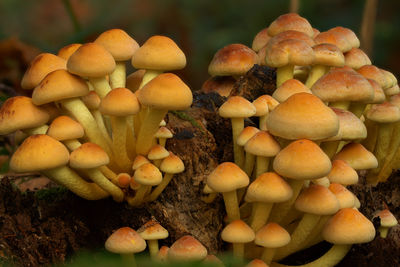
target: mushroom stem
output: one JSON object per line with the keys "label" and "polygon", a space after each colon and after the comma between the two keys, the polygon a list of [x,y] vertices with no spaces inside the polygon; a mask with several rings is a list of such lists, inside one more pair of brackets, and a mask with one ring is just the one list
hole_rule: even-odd
{"label": "mushroom stem", "polygon": [[156,77],[160,74],[162,73],[162,71],[154,70],[150,70],[148,68],[143,76],[142,81],[139,87],[140,90],[143,86],[144,86],[150,81]]}
{"label": "mushroom stem", "polygon": [[104,176],[110,180],[113,184],[117,184],[118,180],[117,182],[117,174],[116,174],[110,169],[106,166],[102,166],[100,167],[99,168],[99,169]]}
{"label": "mushroom stem", "polygon": [[251,176],[254,167],[255,159],[255,155],[248,152],[246,152],[245,155],[245,159],[244,170],[249,177]]}
{"label": "mushroom stem", "polygon": [[285,81],[293,78],[294,69],[294,65],[293,65],[290,64],[285,66],[277,68],[276,80],[277,84],[277,88],[281,86]]}
{"label": "mushroom stem", "polygon": [[142,204],[143,201],[145,196],[148,191],[149,187],[150,188],[152,187],[149,185],[141,185],[139,189],[137,190],[135,195],[133,198],[129,198],[127,201],[130,206],[137,206],[141,204]]}
{"label": "mushroom stem", "polygon": [[102,188],[102,189],[110,194],[116,202],[122,202],[124,198],[124,194],[122,190],[103,175],[100,170],[96,169],[84,169],[86,170],[82,170],[90,179]]}
{"label": "mushroom stem", "polygon": [[331,102],[329,103],[329,107],[332,107],[344,110],[348,110],[349,106],[350,106],[350,102],[348,101],[339,101],[337,102]]}
{"label": "mushroom stem", "polygon": [[229,192],[224,192],[222,193],[229,222],[240,219],[240,214],[238,202],[237,195],[236,191],[231,191]]}
{"label": "mushroom stem", "polygon": [[67,148],[71,151],[73,151],[78,148],[82,145],[78,140],[74,139],[70,140],[66,140],[62,141]]}
{"label": "mushroom stem", "polygon": [[132,163],[129,158],[127,152],[126,146],[127,134],[127,130],[126,117],[111,116],[111,122],[113,133],[112,139],[113,143],[113,149],[115,161],[121,168],[123,172],[127,172],[132,168]]}
{"label": "mushroom stem", "polygon": [[235,258],[239,259],[243,259],[244,255],[244,244],[242,243],[233,243],[233,254]]}
{"label": "mushroom stem", "polygon": [[268,220],[269,215],[271,211],[273,204],[271,203],[256,202],[254,203],[253,204],[251,221],[250,225],[254,232],[256,232],[264,226]]}
{"label": "mushroom stem", "polygon": [[378,132],[378,124],[368,119],[366,119],[365,124],[367,130],[368,136],[367,134],[367,138],[362,141],[362,145],[369,151],[374,151],[376,143]]}
{"label": "mushroom stem", "polygon": [[380,232],[380,236],[383,238],[386,238],[388,234],[389,228],[390,227],[384,227],[380,226],[378,230]]}
{"label": "mushroom stem", "polygon": [[311,88],[314,83],[321,77],[326,73],[329,67],[322,65],[314,65],[311,69],[305,84],[308,88]]}
{"label": "mushroom stem", "polygon": [[92,113],[95,120],[97,124],[99,129],[103,136],[106,140],[110,147],[111,145],[112,147],[112,141],[109,134],[105,124],[104,120],[100,111],[98,110],[92,110]]}
{"label": "mushroom stem", "polygon": [[155,240],[147,240],[149,251],[150,255],[152,259],[156,259],[159,249],[158,241],[157,239]]}
{"label": "mushroom stem", "polygon": [[301,244],[301,246],[300,250],[305,249],[314,245],[322,241],[321,233],[323,228],[328,220],[333,216],[329,215],[324,215],[323,217],[322,215],[316,226],[312,230],[307,239],[306,241]]}
{"label": "mushroom stem", "polygon": [[243,131],[244,127],[244,119],[242,118],[231,118],[232,130],[233,149],[234,151],[234,160],[237,165],[241,168],[243,169],[244,161],[244,149],[243,147],[238,145],[237,143],[237,139],[241,132]]}
{"label": "mushroom stem", "polygon": [[131,161],[133,161],[136,156],[136,140],[134,131],[134,119],[133,115],[127,117],[127,133],[126,148],[128,156]]}
{"label": "mushroom stem", "polygon": [[276,263],[272,263],[270,267],[313,267],[330,266],[334,266],[338,264],[346,255],[350,249],[352,245],[333,245],[331,249],[328,251],[321,257],[309,263],[302,265],[293,266]]}
{"label": "mushroom stem", "polygon": [[268,130],[267,127],[266,123],[269,113],[266,114],[266,115],[259,117],[259,129],[263,131],[267,131]]}
{"label": "mushroom stem", "polygon": [[115,69],[109,76],[111,87],[112,89],[117,88],[124,88],[126,85],[126,66],[124,61],[118,61],[117,60]]}
{"label": "mushroom stem", "polygon": [[353,114],[359,118],[361,117],[364,112],[365,109],[367,105],[366,103],[356,102],[354,102],[350,104],[349,111],[353,113]]}
{"label": "mushroom stem", "polygon": [[215,199],[217,195],[217,193],[210,193],[206,196],[202,196],[201,199],[204,202],[208,204],[212,203]]}
{"label": "mushroom stem", "polygon": [[327,156],[331,159],[333,158],[333,157],[336,153],[337,152],[340,141],[326,141],[321,143],[321,148]]}
{"label": "mushroom stem", "polygon": [[109,193],[100,188],[97,184],[89,183],[84,180],[75,172],[71,169],[65,166],[56,168],[42,171],[43,174],[57,183],[67,188],[74,193],[79,196],[85,199],[90,200],[97,200],[105,198],[109,196]]}
{"label": "mushroom stem", "polygon": [[127,253],[125,254],[120,254],[122,259],[122,266],[125,267],[137,267],[137,265],[134,254],[132,253]]}
{"label": "mushroom stem", "polygon": [[46,134],[47,131],[49,127],[48,125],[43,125],[38,127],[22,130],[24,131],[22,132],[24,132],[29,135],[42,134]]}
{"label": "mushroom stem", "polygon": [[150,201],[154,201],[162,192],[167,186],[171,180],[173,176],[173,174],[171,173],[165,173],[163,178],[160,184],[159,183],[151,193],[148,199]]}
{"label": "mushroom stem", "polygon": [[275,254],[276,250],[276,248],[266,248],[268,247],[264,248],[261,258],[261,260],[263,260],[266,264],[270,264]]}
{"label": "mushroom stem", "polygon": [[168,111],[166,110],[152,108],[148,108],[147,115],[145,119],[142,123],[137,139],[136,146],[136,150],[137,154],[147,155],[149,151],[153,144],[153,138],[159,127],[160,122],[163,120]]}
{"label": "mushroom stem", "polygon": [[93,86],[96,92],[102,100],[102,98],[103,98],[112,90],[109,84],[109,83],[105,77],[98,77],[94,78],[89,78],[89,81]]}
{"label": "mushroom stem", "polygon": [[256,177],[257,177],[263,173],[268,171],[269,163],[269,157],[257,156],[256,161]]}

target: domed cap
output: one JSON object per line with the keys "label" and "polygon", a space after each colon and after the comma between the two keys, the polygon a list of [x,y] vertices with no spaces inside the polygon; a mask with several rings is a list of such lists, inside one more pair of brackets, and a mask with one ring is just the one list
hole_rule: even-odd
{"label": "domed cap", "polygon": [[32,128],[37,127],[43,125],[49,121],[49,115],[46,110],[33,104],[31,98],[23,96],[17,96],[9,98],[5,101],[1,107],[0,112],[0,134],[4,135],[20,130]]}
{"label": "domed cap", "polygon": [[137,155],[134,160],[133,162],[132,169],[135,170],[141,166],[146,163],[150,163],[150,161],[145,157],[141,155]]}
{"label": "domed cap", "polygon": [[283,202],[288,200],[292,197],[293,193],[292,189],[288,183],[282,178],[274,172],[266,172],[257,177],[249,186],[246,193],[245,198],[245,202],[265,202],[272,203]]}
{"label": "domed cap", "polygon": [[140,103],[146,106],[159,109],[176,110],[183,110],[189,108],[192,103],[193,99],[192,93],[190,89],[179,77],[174,74],[170,73],[165,73],[159,75],[146,84],[138,93],[137,96]]}
{"label": "domed cap", "polygon": [[253,65],[258,63],[258,57],[256,53],[252,50],[246,46],[241,44],[230,44],[217,51],[210,63],[208,69],[208,73],[212,76],[238,76],[243,75],[249,70],[253,67]]}
{"label": "domed cap", "polygon": [[351,208],[355,206],[355,198],[353,193],[347,189],[342,185],[337,183],[331,183],[329,187],[329,190],[334,194],[338,201],[340,209],[345,208]]}
{"label": "domed cap", "polygon": [[126,77],[126,88],[130,89],[132,92],[136,92],[139,88],[141,83],[142,83],[143,77],[146,71],[146,70],[141,69],[143,70],[138,70],[132,73]]}
{"label": "domed cap", "polygon": [[135,52],[139,47],[138,43],[132,38],[124,31],[120,29],[113,29],[106,31],[99,35],[95,41],[95,43],[101,45],[114,57],[115,61],[123,61],[130,60]]}
{"label": "domed cap", "polygon": [[165,126],[161,126],[155,134],[154,137],[157,138],[172,138],[173,136],[172,132],[167,128]]}
{"label": "domed cap", "polygon": [[249,183],[249,178],[246,173],[235,164],[230,162],[224,162],[216,167],[209,175],[207,178],[207,185],[213,190],[217,192],[229,192],[247,186]]}
{"label": "domed cap", "polygon": [[86,43],[80,47],[72,54],[68,60],[67,64],[67,68],[69,72],[78,75],[82,77],[102,77],[107,75],[113,72],[115,68],[115,61],[112,55],[102,46],[98,44],[94,43]]}
{"label": "domed cap", "polygon": [[276,99],[277,101],[282,102],[286,101],[289,97],[297,93],[301,93],[302,92],[311,94],[311,90],[300,81],[296,79],[290,79],[285,81],[282,85],[277,88],[272,95],[272,97]]}
{"label": "domed cap", "polygon": [[234,220],[223,229],[221,233],[221,237],[225,242],[234,243],[248,243],[254,240],[255,236],[254,232],[244,221],[240,220]]}
{"label": "domed cap", "polygon": [[237,139],[237,144],[240,146],[244,146],[250,138],[251,139],[257,132],[261,131],[257,128],[252,126],[246,126],[239,135]]}
{"label": "domed cap", "polygon": [[81,99],[88,109],[91,110],[98,109],[100,105],[101,101],[101,99],[98,94],[94,91],[90,91],[87,95],[81,97]]}
{"label": "domed cap", "polygon": [[358,69],[365,65],[370,65],[372,64],[370,59],[369,58],[361,49],[357,48],[352,48],[352,49],[344,54],[345,60],[345,65],[357,70]]}
{"label": "domed cap", "polygon": [[140,104],[135,94],[130,91],[129,89],[125,88],[115,88],[108,93],[101,101],[99,109],[102,114],[114,116],[127,116],[137,114],[140,110]]}
{"label": "domed cap", "polygon": [[153,240],[164,239],[168,237],[169,235],[168,231],[163,227],[156,221],[154,220],[150,220],[137,230],[137,232],[143,239],[148,240]]}
{"label": "domed cap", "polygon": [[314,179],[324,177],[330,172],[331,166],[331,162],[328,156],[322,151],[318,145],[311,141],[306,139],[301,139],[293,142],[279,152],[276,156],[273,163],[273,168],[276,172],[284,177],[299,180]]}
{"label": "domed cap", "polygon": [[219,108],[218,112],[221,117],[228,118],[244,118],[253,116],[256,112],[256,109],[254,105],[246,99],[240,96],[233,96],[229,98],[228,98],[226,102]]}
{"label": "domed cap", "polygon": [[371,107],[366,113],[366,117],[370,120],[380,123],[391,123],[396,122],[400,120],[400,108],[395,105],[389,102],[385,102],[381,104],[375,104],[371,105]]}
{"label": "domed cap", "polygon": [[149,38],[134,54],[131,61],[132,65],[137,69],[145,69],[165,71],[170,71],[174,70],[183,69],[186,65],[186,57],[182,51],[173,40],[165,36],[156,35]]}
{"label": "domed cap", "polygon": [[253,154],[257,156],[268,157],[273,157],[281,150],[280,146],[273,136],[271,135],[266,131],[258,131],[253,137],[249,139],[244,148],[246,152]]}
{"label": "domed cap", "polygon": [[349,244],[364,243],[369,242],[373,240],[375,236],[375,230],[373,224],[362,214],[358,210],[351,208],[345,208],[336,213],[325,225],[323,229],[322,234],[323,238],[327,241],[334,244]]}
{"label": "domed cap", "polygon": [[77,76],[71,74],[65,70],[57,70],[48,74],[36,88],[33,92],[32,97],[33,103],[37,105],[47,104],[48,103],[70,98],[83,96],[88,94],[89,90],[87,85],[85,81],[81,78]]}
{"label": "domed cap", "polygon": [[162,175],[158,168],[154,165],[150,163],[145,163],[135,170],[134,175],[135,181],[143,185],[150,185],[152,186],[160,184],[162,180]]}
{"label": "domed cap", "polygon": [[47,74],[55,70],[62,69],[66,69],[66,62],[64,59],[52,54],[48,53],[42,53],[35,57],[28,68],[23,77],[21,83],[21,87],[24,89],[30,90],[36,87],[42,80]]}
{"label": "domed cap", "polygon": [[393,227],[397,225],[398,223],[397,219],[395,217],[389,210],[390,209],[385,209],[380,211],[373,217],[379,217],[380,219],[380,225],[383,227]]}
{"label": "domed cap", "polygon": [[237,81],[231,76],[213,76],[208,79],[203,83],[201,88],[201,92],[208,93],[216,92],[217,93],[222,96],[228,97],[233,89],[234,85]]}
{"label": "domed cap", "polygon": [[337,199],[333,193],[327,188],[323,186],[319,185],[311,185],[300,193],[298,197],[295,202],[295,208],[300,211],[306,213],[318,215],[331,215],[335,213],[339,210],[339,203]]}
{"label": "domed cap", "polygon": [[70,167],[78,169],[85,169],[96,168],[105,165],[109,164],[109,158],[106,152],[98,145],[93,143],[88,142],[83,144],[75,150],[71,152],[70,157]]}
{"label": "domed cap", "polygon": [[147,156],[149,158],[147,159],[154,160],[163,159],[167,157],[170,153],[163,146],[159,145],[154,145],[150,150]]}
{"label": "domed cap", "polygon": [[358,175],[356,171],[347,163],[342,160],[338,159],[332,161],[332,168],[330,172],[327,177],[331,183],[338,183],[344,185],[349,185],[358,183]]}
{"label": "domed cap", "polygon": [[207,250],[198,240],[193,237],[189,235],[185,235],[174,242],[171,246],[168,251],[168,260],[175,261],[194,261],[203,260],[207,255]]}
{"label": "domed cap", "polygon": [[[63,58],[64,60],[68,60],[69,58],[82,44],[75,43],[63,47],[58,51],[57,56]],[[65,63],[66,65],[66,62]]]}
{"label": "domed cap", "polygon": [[60,141],[76,139],[81,138],[84,136],[84,130],[80,123],[67,116],[60,116],[55,119],[52,122],[49,127],[47,131],[47,134],[55,139]]}
{"label": "domed cap", "polygon": [[256,109],[256,113],[253,115],[259,117],[267,115],[269,112],[268,102],[267,102],[265,98],[259,97],[252,102],[252,103]]}
{"label": "domed cap", "polygon": [[360,46],[360,42],[357,36],[351,29],[339,26],[338,26],[329,30],[329,32],[331,32],[335,34],[344,36],[346,39],[350,44],[352,48],[357,48]]}
{"label": "domed cap", "polygon": [[258,52],[261,48],[267,44],[271,37],[268,34],[268,28],[265,28],[263,29],[257,33],[253,40],[252,45],[252,49],[256,52]]}
{"label": "domed cap", "polygon": [[339,120],[339,131],[337,135],[333,137],[326,139],[330,141],[337,140],[352,140],[363,139],[367,137],[367,130],[363,122],[356,116],[352,112],[336,108],[331,108],[337,116]]}
{"label": "domed cap", "polygon": [[146,242],[136,231],[129,227],[124,227],[117,230],[111,235],[108,238],[105,243],[105,248],[109,251],[115,253],[122,254],[126,254],[137,253],[145,250],[146,246]]}
{"label": "domed cap", "polygon": [[354,170],[371,169],[378,167],[378,162],[375,156],[369,151],[364,148],[361,144],[357,143],[350,143],[342,148],[342,150],[333,157],[333,160],[339,159],[343,160],[351,166]]}
{"label": "domed cap", "polygon": [[383,72],[377,67],[373,65],[364,65],[357,70],[357,72],[366,78],[372,79],[379,83],[383,90],[387,89],[389,84]]}
{"label": "domed cap", "polygon": [[269,114],[267,121],[267,128],[272,135],[281,137],[290,140],[304,138],[315,140],[319,140],[336,135],[339,129],[339,121],[335,113],[328,107],[317,97],[308,93],[298,93],[293,95],[279,105],[272,111]]}
{"label": "domed cap", "polygon": [[184,165],[181,159],[177,156],[171,152],[169,152],[169,154],[166,158],[165,157],[161,163],[160,168],[160,170],[166,173],[170,173],[174,174],[183,172],[185,169]]}
{"label": "domed cap", "polygon": [[324,44],[318,44],[314,46],[313,47],[313,48],[315,55],[314,65],[322,65],[329,66],[340,67],[344,66],[345,62],[345,59],[343,54],[337,46],[332,44],[322,43]]}
{"label": "domed cap", "polygon": [[291,39],[295,39],[300,40],[305,42],[311,47],[313,47],[315,44],[314,40],[309,36],[306,34],[302,32],[292,30],[288,30],[280,33],[270,39],[267,45],[269,46],[273,46],[280,42],[284,40]]}
{"label": "domed cap", "polygon": [[255,244],[267,248],[277,248],[282,247],[290,243],[291,238],[289,233],[282,227],[279,224],[271,222],[262,227],[261,229],[257,231],[255,238]]}
{"label": "domed cap", "polygon": [[298,39],[286,39],[273,45],[268,45],[266,52],[266,56],[265,61],[268,66],[276,68],[282,67],[291,64],[289,65],[305,66],[313,64],[315,57],[314,52],[310,45],[303,41]]}
{"label": "domed cap", "polygon": [[373,88],[374,90],[374,96],[372,100],[368,101],[368,103],[373,104],[380,104],[386,101],[386,97],[385,93],[379,83],[372,79],[367,78],[368,81]]}
{"label": "domed cap", "polygon": [[268,29],[268,33],[270,36],[274,36],[282,32],[290,30],[293,30],[306,33],[308,36],[312,37],[314,34],[312,27],[308,21],[304,18],[295,13],[289,13],[280,16],[269,25]]}
{"label": "domed cap", "polygon": [[26,138],[22,144],[16,150],[10,160],[10,168],[16,172],[32,172],[55,168],[66,165],[69,159],[69,153],[67,148],[63,144],[51,137],[46,135],[41,134],[39,135],[33,135]]}

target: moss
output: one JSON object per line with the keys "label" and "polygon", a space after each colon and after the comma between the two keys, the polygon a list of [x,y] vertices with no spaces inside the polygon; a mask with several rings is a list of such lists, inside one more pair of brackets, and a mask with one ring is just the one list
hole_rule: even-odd
{"label": "moss", "polygon": [[43,200],[47,202],[55,202],[64,199],[65,195],[65,194],[69,192],[65,187],[60,186],[58,187],[54,187],[46,189],[42,189],[35,192],[35,197],[39,200]]}
{"label": "moss", "polygon": [[170,113],[171,113],[177,117],[183,120],[190,122],[193,125],[191,126],[198,128],[204,135],[205,133],[205,132],[201,125],[192,117],[188,114],[183,111],[170,111]]}

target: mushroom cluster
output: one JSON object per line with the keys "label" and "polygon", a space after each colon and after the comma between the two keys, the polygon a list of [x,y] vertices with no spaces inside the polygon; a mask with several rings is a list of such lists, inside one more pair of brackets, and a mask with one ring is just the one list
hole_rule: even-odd
{"label": "mushroom cluster", "polygon": [[[22,80],[22,88],[32,91],[32,97],[20,96],[9,98],[2,106],[0,112],[0,135],[23,132],[26,138],[13,154],[10,163],[11,169],[17,172],[40,172],[84,199],[95,200],[111,196],[117,203],[126,200],[132,207],[156,199],[169,183],[173,175],[185,171],[181,159],[165,148],[166,140],[174,135],[165,126],[164,118],[169,110],[184,110],[192,105],[192,94],[190,89],[177,75],[167,72],[184,68],[186,64],[186,57],[173,40],[164,36],[152,36],[141,46],[123,30],[113,29],[102,33],[91,43],[69,45],[60,49],[57,55],[42,53],[32,61]],[[126,61],[130,61],[137,71],[126,77]]]}
{"label": "mushroom cluster", "polygon": [[[358,171],[365,170],[370,185],[386,181],[393,169],[399,167],[400,146],[400,93],[396,78],[392,73],[374,66],[366,54],[359,48],[360,43],[356,35],[349,29],[338,26],[323,33],[312,27],[306,19],[293,12],[279,17],[255,36],[252,49],[236,44],[226,46],[217,52],[210,64],[209,72],[212,77],[203,86],[203,91],[215,91],[228,98],[219,109],[219,116],[231,119],[234,162],[225,162],[216,167],[207,178],[205,192],[211,194],[203,199],[211,204],[217,192],[223,195],[227,216],[227,224],[221,234],[223,240],[233,244],[233,253],[239,258],[260,258],[267,264],[274,266],[285,266],[275,263],[292,254],[325,240],[335,245],[321,257],[303,266],[334,266],[346,255],[352,244],[368,242],[375,238],[374,224],[358,211],[360,204],[356,196],[345,186],[358,183]],[[216,76],[235,78],[251,68],[250,57],[253,63],[276,68],[277,73],[276,88],[272,95],[263,95],[251,102],[244,98],[225,91],[229,84]],[[245,119],[254,121],[259,122],[258,127],[250,126],[245,127]],[[222,92],[211,87],[211,81],[218,85],[224,83]]]}

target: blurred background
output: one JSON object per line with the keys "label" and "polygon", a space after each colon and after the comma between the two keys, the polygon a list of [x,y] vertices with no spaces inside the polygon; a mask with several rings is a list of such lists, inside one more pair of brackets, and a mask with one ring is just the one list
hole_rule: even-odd
{"label": "blurred background", "polygon": [[[187,67],[180,74],[193,90],[197,90],[208,76],[207,67],[213,55],[217,50],[230,43],[240,43],[250,46],[256,33],[266,27],[276,18],[290,10],[291,1],[255,0],[202,0],[196,1],[182,0],[53,0],[0,0],[0,78],[0,83],[5,86],[18,88],[20,80],[28,62],[40,51],[56,53],[62,46],[76,42],[81,43],[94,40],[99,33],[111,28],[120,28],[125,30],[140,44],[153,35],[158,34],[170,36],[186,54],[188,61]],[[374,35],[370,34],[373,41],[373,46],[369,55],[376,66],[392,71],[398,78],[400,73],[400,53],[398,49],[400,42],[400,16],[397,15],[400,8],[400,1],[382,0],[368,1],[377,7],[367,21],[373,21],[375,12]],[[360,36],[363,13],[367,0],[298,0],[297,12],[308,19],[313,26],[321,31],[337,26],[349,27]]]}

